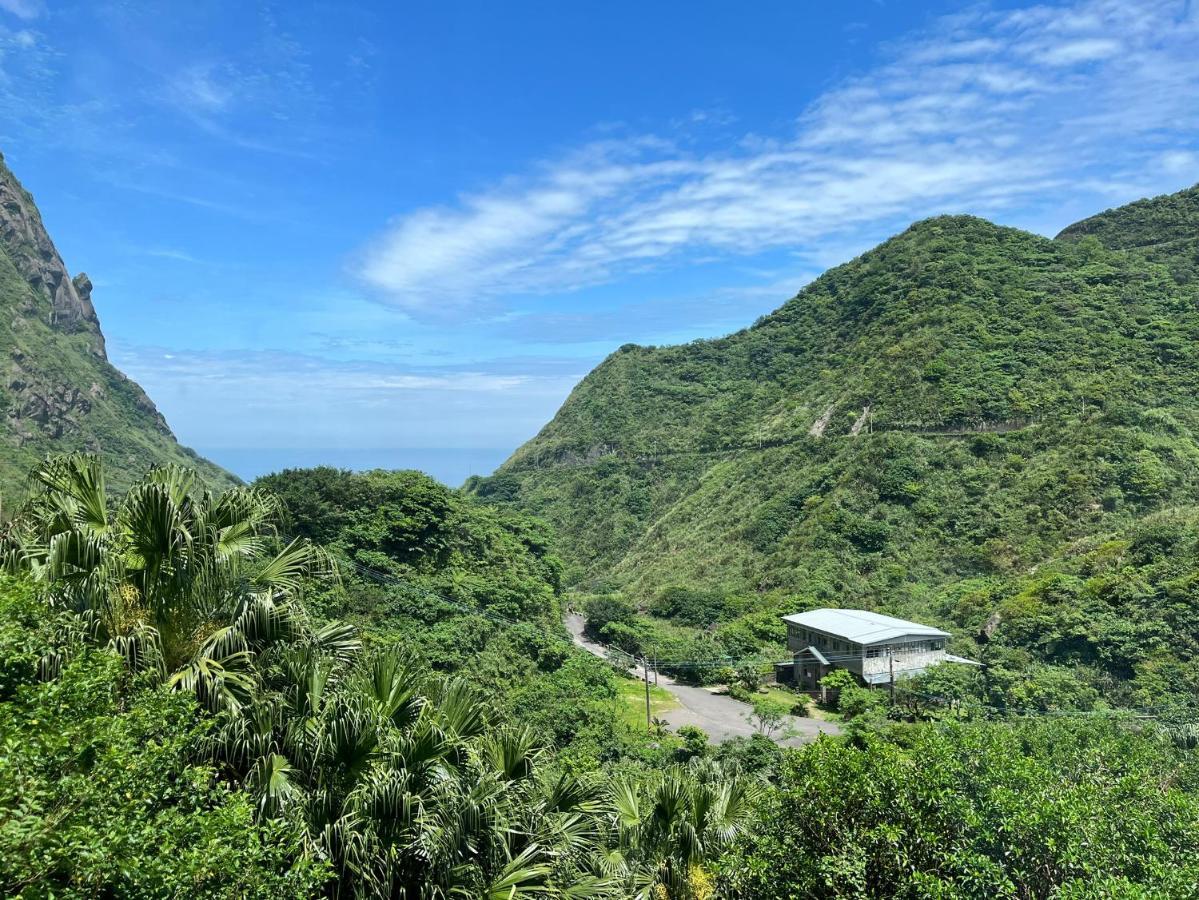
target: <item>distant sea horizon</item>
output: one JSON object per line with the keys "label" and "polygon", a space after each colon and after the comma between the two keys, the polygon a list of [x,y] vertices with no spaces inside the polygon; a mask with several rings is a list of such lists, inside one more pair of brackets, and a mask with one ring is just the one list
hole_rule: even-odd
{"label": "distant sea horizon", "polygon": [[366,471],[374,469],[413,469],[421,471],[452,487],[459,487],[470,475],[489,475],[513,452],[512,448],[388,448],[365,449],[327,448],[196,448],[197,452],[248,482],[258,477],[287,469],[327,466],[355,471]]}

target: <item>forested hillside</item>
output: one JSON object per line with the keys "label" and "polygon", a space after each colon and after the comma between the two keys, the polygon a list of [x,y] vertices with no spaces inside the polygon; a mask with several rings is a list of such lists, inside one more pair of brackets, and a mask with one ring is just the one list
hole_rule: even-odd
{"label": "forested hillside", "polygon": [[1058,240],[1076,241],[1091,235],[1111,249],[1126,250],[1139,256],[1166,265],[1180,282],[1191,285],[1199,276],[1199,185],[1178,193],[1139,201],[1083,220],[1064,229],[1058,236]]}
{"label": "forested hillside", "polygon": [[[324,598],[361,624],[421,643],[429,659],[444,665],[461,665],[478,652],[501,630],[479,618],[466,630],[461,629],[463,612],[488,614],[557,631],[560,627],[561,566],[546,525],[523,514],[487,506],[416,471],[373,471],[359,474],[323,466],[315,469],[288,470],[259,479],[255,485],[280,498],[287,511],[285,527],[292,535],[324,545],[338,561],[342,577],[336,597]],[[469,631],[479,643],[463,643]]]}
{"label": "forested hillside", "polygon": [[51,459],[32,473],[36,492],[0,535],[0,892],[14,897],[592,897],[613,900],[789,900],[796,897],[1190,897],[1199,874],[1194,733],[1127,716],[1009,717],[951,672],[917,685],[953,701],[929,703],[906,683],[889,709],[881,693],[843,685],[837,705],[849,734],[785,752],[763,734],[711,747],[700,730],[629,727],[622,710],[626,681],[608,665],[561,640],[548,620],[557,613],[557,567],[536,522],[487,508],[416,473],[292,471],[217,495],[179,467],[158,468],[120,498],[107,496],[100,461],[79,456]]}
{"label": "forested hillside", "polygon": [[0,494],[10,503],[24,492],[24,475],[39,458],[50,452],[85,451],[101,453],[111,465],[110,478],[115,485],[127,485],[152,465],[173,462],[197,467],[214,485],[233,484],[233,477],[177,443],[166,422],[145,392],[108,362],[104,340],[91,298],[92,283],[83,272],[71,277],[45,229],[32,196],[17,181],[0,156],[0,378]]}
{"label": "forested hillside", "polygon": [[[1125,678],[1154,659],[1190,670],[1199,635],[1186,560],[1194,558],[1199,414],[1199,285],[1184,278],[1164,247],[1192,253],[1186,237],[1199,197],[1193,190],[1106,214],[1078,240],[1051,240],[964,216],[927,220],[813,282],[791,301],[750,328],[722,339],[666,348],[622,347],[579,384],[556,417],[493,476],[471,484],[478,495],[542,514],[560,531],[568,581],[584,591],[622,591],[637,607],[660,615],[643,621],[642,643],[670,643],[661,620],[716,626],[714,655],[778,645],[777,613],[818,605],[863,606],[943,623],[962,638],[961,651],[1003,653],[1002,658],[1095,668],[1089,682]],[[681,588],[701,596],[683,616],[668,600]],[[1123,247],[1142,246],[1161,223],[1153,259]]]}

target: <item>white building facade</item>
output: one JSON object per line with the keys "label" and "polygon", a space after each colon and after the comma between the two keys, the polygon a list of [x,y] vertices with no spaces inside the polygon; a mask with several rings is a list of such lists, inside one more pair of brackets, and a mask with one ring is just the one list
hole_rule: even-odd
{"label": "white building facade", "polygon": [[784,616],[788,631],[788,649],[793,655],[791,679],[801,690],[817,690],[822,677],[835,668],[847,669],[867,685],[889,684],[893,680],[919,674],[944,661],[978,665],[973,661],[947,653],[945,648],[951,635],[933,627],[864,610],[826,608]]}

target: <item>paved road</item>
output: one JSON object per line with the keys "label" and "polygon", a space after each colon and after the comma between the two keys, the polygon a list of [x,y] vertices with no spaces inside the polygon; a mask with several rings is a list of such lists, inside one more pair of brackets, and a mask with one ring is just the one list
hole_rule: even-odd
{"label": "paved road", "polygon": [[[721,743],[734,737],[749,737],[756,732],[746,717],[753,711],[750,705],[702,687],[679,684],[667,676],[659,674],[657,683],[675,697],[680,704],[660,716],[675,730],[684,725],[694,725],[704,730],[714,742]],[[783,730],[787,735],[778,737],[778,743],[787,746],[798,746],[812,741],[821,733],[838,734],[841,730],[835,723],[809,718],[786,716]],[[606,658],[606,647],[585,637],[583,633],[584,618],[576,613],[568,613],[564,621],[576,645],[601,658]],[[644,677],[640,665],[630,670],[639,677]]]}

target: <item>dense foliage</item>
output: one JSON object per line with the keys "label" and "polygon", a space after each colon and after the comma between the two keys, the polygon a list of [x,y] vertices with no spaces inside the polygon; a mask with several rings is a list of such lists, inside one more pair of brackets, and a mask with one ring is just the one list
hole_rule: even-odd
{"label": "dense foliage", "polygon": [[[193,878],[198,893],[281,896],[504,897],[559,895],[609,897],[693,896],[693,883],[705,884],[705,865],[749,826],[755,784],[708,761],[649,773],[637,762],[618,780],[592,775],[599,752],[620,756],[622,730],[609,696],[614,675],[600,662],[548,651],[545,631],[517,625],[475,658],[484,665],[525,661],[507,672],[507,693],[486,695],[462,675],[436,674],[376,620],[376,647],[365,649],[353,627],[314,619],[300,600],[325,555],[303,539],[277,539],[278,501],[260,486],[213,495],[196,487],[194,473],[169,467],[152,471],[116,504],[108,504],[99,459],[75,456],[47,460],[33,474],[40,489],[6,528],[2,547],[7,568],[23,577],[3,611],[0,656],[0,768],[14,777],[0,836],[13,847],[11,868],[2,873],[14,893],[111,891],[121,895],[176,893],[181,879]],[[544,750],[544,731],[568,726],[558,745],[570,744],[587,728],[590,704],[593,736],[587,750],[557,757]],[[430,494],[399,490],[390,497],[419,521]],[[404,567],[427,538],[411,537],[384,561]],[[447,510],[438,510],[420,534],[447,534]],[[449,543],[480,537],[458,518]],[[224,843],[234,827],[246,833],[236,852]],[[531,585],[532,600],[554,595],[551,585]],[[497,522],[495,511],[481,510],[480,523]],[[443,623],[469,629],[471,616]],[[244,863],[265,871],[230,872]],[[560,718],[578,700],[571,722]],[[161,830],[160,853],[149,842]],[[180,841],[190,846],[164,859]],[[531,561],[538,555],[516,540]],[[335,559],[346,549],[334,539]]]}
{"label": "dense foliage", "polygon": [[323,865],[295,853],[301,836],[294,824],[283,819],[257,826],[250,796],[228,789],[196,755],[206,727],[194,701],[181,693],[169,693],[149,679],[134,676],[115,653],[89,650],[77,654],[52,682],[37,678],[39,660],[54,647],[61,624],[28,583],[0,577],[0,894],[12,897],[297,897],[316,892],[326,877]]}
{"label": "dense foliage", "polygon": [[286,530],[322,543],[337,562],[342,575],[337,585],[309,595],[309,602],[364,629],[377,643],[402,646],[436,670],[461,675],[494,706],[533,729],[540,742],[559,748],[559,762],[584,769],[631,749],[616,711],[619,678],[599,660],[573,654],[560,621],[560,563],[552,550],[545,525],[524,515],[484,505],[415,471],[353,473],[329,468],[287,471],[258,480],[256,487],[279,496],[287,511]]}
{"label": "dense foliage", "polygon": [[0,560],[9,572],[23,572],[46,587],[49,603],[71,614],[64,622],[62,646],[42,662],[53,673],[77,646],[105,646],[123,655],[135,672],[146,672],[193,693],[211,709],[236,708],[246,701],[256,686],[258,656],[278,644],[292,640],[306,629],[303,610],[296,601],[304,580],[327,570],[323,552],[304,540],[273,547],[278,504],[270,494],[242,486],[216,496],[200,486],[194,471],[170,465],[153,469],[113,507],[108,502],[103,465],[97,456],[72,455],[46,459],[30,476],[37,490],[0,534]]}
{"label": "dense foliage", "polygon": [[1138,201],[1083,220],[1068,227],[1059,234],[1058,239],[1073,241],[1093,237],[1109,248],[1128,251],[1136,256],[1165,265],[1176,279],[1184,283],[1194,283],[1199,277],[1199,185],[1177,193]]}
{"label": "dense foliage", "polygon": [[343,562],[343,574],[355,613],[384,620],[389,629],[399,626],[403,618],[422,614],[422,603],[436,620],[456,611],[479,609],[514,620],[558,623],[561,564],[552,550],[548,527],[527,516],[481,504],[417,471],[374,471],[361,474],[323,467],[304,470],[289,470],[259,479],[255,486],[279,498],[287,512],[286,528],[294,535],[321,544]]}
{"label": "dense foliage", "polygon": [[[687,644],[712,657],[781,650],[778,615],[823,605],[874,608],[939,625],[956,634],[955,650],[1019,672],[1033,663],[1062,667],[1092,690],[1145,704],[1167,687],[1180,703],[1195,689],[1197,628],[1187,587],[1199,482],[1199,342],[1199,286],[1124,248],[1160,227],[1163,244],[1194,257],[1175,232],[1192,235],[1199,192],[1192,190],[1103,215],[1104,224],[1053,241],[967,217],[930,219],[824,275],[755,326],[726,338],[667,348],[624,347],[583,380],[551,423],[492,476],[469,485],[481,498],[541,514],[560,531],[567,583],[582,591],[625,594],[639,614],[615,627],[617,643],[669,656]],[[1142,687],[1124,686],[1143,671]]]}
{"label": "dense foliage", "polygon": [[858,746],[823,741],[788,755],[767,800],[762,829],[726,858],[721,877],[728,895],[744,898],[902,898],[1193,897],[1199,880],[1199,766],[1165,742],[1108,724],[1065,720],[1022,724],[927,726],[889,737],[867,736]]}

